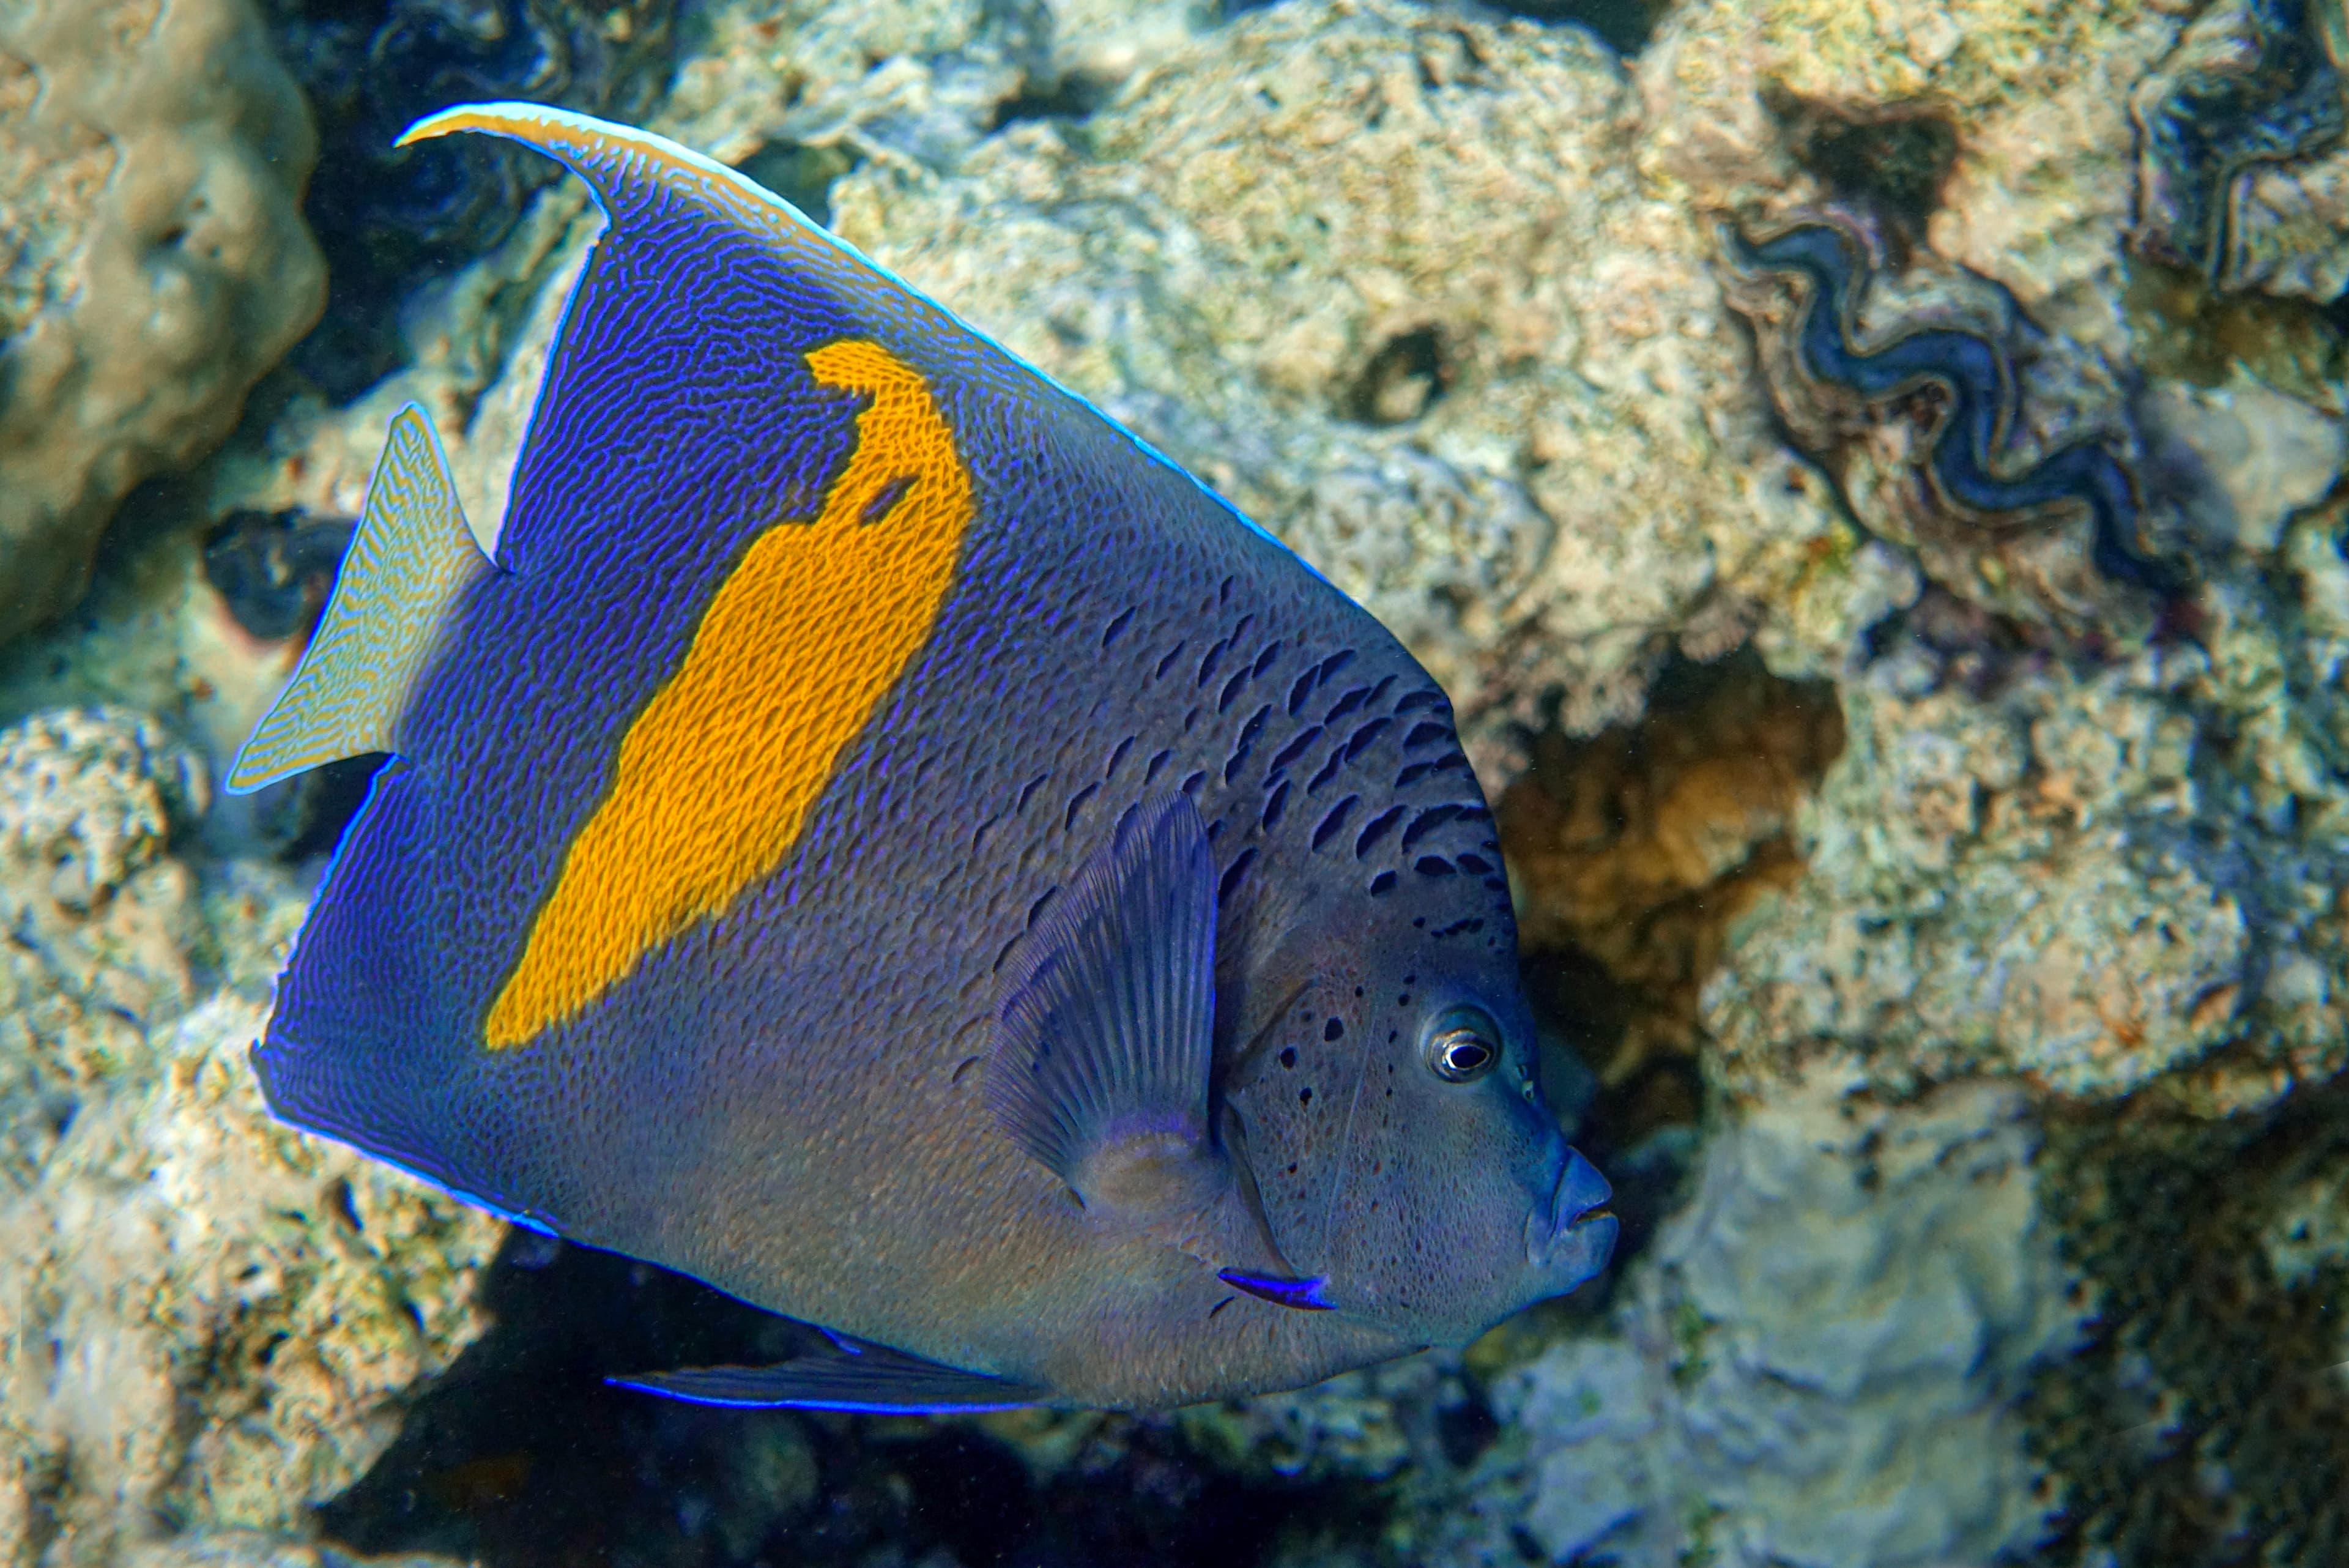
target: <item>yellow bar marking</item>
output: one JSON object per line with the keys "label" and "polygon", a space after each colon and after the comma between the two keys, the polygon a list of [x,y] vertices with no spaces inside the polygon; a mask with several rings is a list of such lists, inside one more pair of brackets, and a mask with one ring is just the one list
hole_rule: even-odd
{"label": "yellow bar marking", "polygon": [[[876,342],[842,341],[812,351],[807,362],[818,384],[872,396],[857,418],[854,448],[812,523],[785,522],[762,533],[714,597],[678,669],[623,737],[609,793],[570,845],[557,882],[537,915],[517,965],[486,1016],[485,1042],[492,1050],[520,1046],[579,1014],[633,970],[647,951],[727,907],[785,860],[838,762],[931,634],[974,512],[972,480],[924,378]],[[903,493],[868,526],[865,512],[902,482]]]}

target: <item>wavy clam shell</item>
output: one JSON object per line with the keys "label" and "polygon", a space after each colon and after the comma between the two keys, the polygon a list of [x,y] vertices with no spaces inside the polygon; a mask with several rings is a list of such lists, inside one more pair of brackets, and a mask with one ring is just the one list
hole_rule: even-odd
{"label": "wavy clam shell", "polygon": [[2349,47],[2349,25],[2339,0],[2220,0],[2189,25],[2168,57],[2134,89],[2130,108],[2138,134],[2137,211],[2130,244],[2148,258],[2199,271],[2222,293],[2253,289],[2325,300],[2337,296],[2349,277],[2349,150],[2340,145],[2349,124],[2349,85],[2337,57]]}
{"label": "wavy clam shell", "polygon": [[1896,269],[1874,233],[1855,216],[1829,208],[1753,234],[1723,229],[1725,298],[1753,326],[1762,371],[1790,436],[1837,480],[1858,521],[1873,534],[1912,549],[1930,576],[1960,595],[2003,614],[2081,635],[2113,630],[2116,614],[2139,618],[2184,582],[2181,568],[2147,549],[2132,462],[2137,443],[2118,382],[2099,354],[2037,327],[2004,286],[1968,269],[1920,256]]}

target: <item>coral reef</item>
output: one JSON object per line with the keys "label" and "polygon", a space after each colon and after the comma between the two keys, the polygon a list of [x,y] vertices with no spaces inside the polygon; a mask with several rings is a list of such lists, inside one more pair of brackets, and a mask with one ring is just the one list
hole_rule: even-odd
{"label": "coral reef", "polygon": [[[2349,347],[2336,312],[2349,153],[2328,138],[2340,7],[2286,0],[1527,2],[1515,17],[1375,0],[958,0],[392,4],[375,16],[283,0],[279,29],[346,30],[343,61],[316,57],[332,156],[355,169],[361,99],[459,67],[615,107],[751,171],[1205,475],[1380,613],[1450,685],[1495,794],[1553,1096],[1617,1180],[1627,1248],[1609,1280],[1486,1338],[1289,1395],[1152,1417],[1028,1411],[954,1423],[715,1414],[626,1398],[596,1380],[636,1366],[771,1356],[792,1328],[624,1260],[511,1241],[376,1169],[266,1127],[236,1054],[303,894],[270,859],[331,841],[330,800],[205,804],[203,784],[285,672],[394,409],[432,409],[476,528],[490,540],[556,307],[595,219],[570,183],[353,190],[475,262],[446,276],[378,275],[374,386],[299,385],[179,493],[133,504],[140,539],[71,618],[1,653],[0,780],[62,779],[1,792],[0,1036],[5,1241],[36,1260],[9,1326],[26,1334],[0,1401],[0,1536],[16,1556],[339,1563],[296,1535],[507,1564],[1055,1561],[1911,1564],[2333,1562],[2349,1541],[2333,1490],[2349,1451],[2344,997],[2349,971]],[[398,69],[363,86],[348,64],[381,38]],[[1645,49],[1628,67],[1564,17]],[[103,700],[155,720],[45,711]]]}
{"label": "coral reef", "polygon": [[1689,0],[1668,15],[1638,68],[1649,116],[1642,166],[1702,211],[1752,219],[1836,201],[1868,206],[1898,196],[1912,232],[1940,258],[2000,281],[2044,329],[2110,354],[2124,349],[2129,331],[2123,242],[2133,218],[2136,135],[2127,109],[2131,88],[2178,37],[2177,8],[2139,0],[2092,7],[2023,0],[1987,0],[1955,10],[1937,0],[1889,0],[1859,7],[1828,0]]}
{"label": "coral reef", "polygon": [[2284,545],[2293,577],[2282,590],[2239,581],[2211,586],[2201,646],[2149,647],[2103,668],[2076,669],[2007,642],[1985,617],[1930,594],[1879,632],[1874,656],[1841,689],[1849,742],[1797,821],[1805,878],[1746,915],[1703,998],[1725,1079],[1743,1086],[1819,1045],[1865,1053],[1877,1081],[1905,1085],[1983,1069],[2019,1073],[2064,1096],[2105,1100],[2152,1086],[2215,1115],[2261,1105],[2340,1070],[2349,1045],[2328,1023],[2349,975],[2349,797],[2335,763],[2343,744],[2335,628],[2349,573],[2337,548],[2337,508],[2295,520]]}
{"label": "coral reef", "polygon": [[151,722],[117,710],[45,711],[0,733],[0,1082],[9,1100],[0,1171],[0,1255],[9,1260],[0,1331],[0,1563],[102,1563],[178,1530],[302,1531],[305,1508],[347,1488],[391,1439],[407,1390],[445,1366],[480,1328],[469,1282],[493,1246],[497,1225],[374,1164],[277,1127],[266,1113],[243,1056],[263,1019],[259,1002],[304,902],[295,885],[254,867],[199,874],[173,852],[208,803],[203,764]]}
{"label": "coral reef", "polygon": [[2019,1407],[2064,1505],[2042,1561],[2069,1568],[2118,1563],[2227,1562],[2316,1567],[2349,1555],[2349,1511],[2336,1480],[2349,1450],[2349,1348],[2339,1315],[2349,1264],[2333,1240],[2345,1217],[2338,1180],[2349,1154],[2349,1107],[2337,1082],[2261,1115],[2215,1122],[2168,1115],[2053,1125],[2041,1167],[2041,1201],[2096,1306],[2094,1332],[2076,1354],[2044,1368]]}
{"label": "coral reef", "polygon": [[1507,1563],[1523,1540],[1548,1562],[1609,1562],[1637,1568],[1703,1561],[1733,1568],[1799,1562],[1865,1568],[1987,1563],[2033,1545],[2049,1528],[2050,1509],[2015,1402],[2040,1366],[2075,1343],[2081,1316],[2051,1227],[2035,1199],[2037,1137],[2014,1086],[1955,1084],[1899,1109],[1851,1097],[1848,1073],[1823,1063],[1715,1135],[1706,1147],[1693,1198],[1635,1270],[1614,1337],[1562,1340],[1497,1380],[1492,1394],[1504,1435],[1421,1528],[1423,1562]]}
{"label": "coral reef", "polygon": [[98,535],[125,495],[144,478],[198,459],[231,430],[248,389],[317,317],[325,286],[320,259],[296,208],[315,151],[300,93],[272,55],[247,0],[30,0],[0,13],[0,552],[7,576],[0,599],[0,642],[71,606],[82,592]]}
{"label": "coral reef", "polygon": [[1791,659],[1835,644],[1844,583],[1822,566],[1841,535],[1813,477],[1772,441],[1688,216],[1646,194],[1631,171],[1639,109],[1615,62],[1578,31],[1475,20],[1361,0],[1247,13],[1204,49],[1174,59],[1087,123],[1081,142],[1045,124],[1018,124],[969,155],[953,179],[871,163],[833,188],[842,232],[1199,472],[1378,613],[1448,686],[1482,761],[1506,757],[1506,727],[1557,711],[1583,733],[1636,712],[1649,679],[1676,640],[1709,656],[1754,628]]}

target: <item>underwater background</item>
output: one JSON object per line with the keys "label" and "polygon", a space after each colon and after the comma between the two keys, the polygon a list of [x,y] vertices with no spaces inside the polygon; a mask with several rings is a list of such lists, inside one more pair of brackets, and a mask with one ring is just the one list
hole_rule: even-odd
{"label": "underwater background", "polygon": [[[1506,7],[1317,0],[0,0],[0,1565],[1154,1565],[1589,1564],[1851,1568],[2349,1563],[2349,26],[2339,0],[1565,0]],[[1501,827],[1552,1103],[1615,1186],[1624,1240],[1606,1276],[1485,1336],[1289,1394],[1144,1417],[1034,1410],[951,1419],[707,1411],[603,1386],[607,1373],[786,1355],[806,1333],[670,1273],[529,1235],[268,1117],[244,1056],[325,858],[367,789],[364,760],[248,798],[216,785],[317,617],[390,414],[414,400],[438,421],[470,515],[492,521],[593,209],[547,162],[475,137],[393,151],[418,115],[480,98],[534,99],[649,127],[739,167],[1107,410],[1263,522],[1379,617],[1445,685]]]}

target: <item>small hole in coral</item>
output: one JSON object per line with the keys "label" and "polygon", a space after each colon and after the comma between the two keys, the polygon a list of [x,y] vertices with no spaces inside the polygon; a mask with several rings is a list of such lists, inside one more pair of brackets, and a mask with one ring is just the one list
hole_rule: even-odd
{"label": "small hole in coral", "polygon": [[1433,326],[1423,326],[1391,337],[1375,349],[1346,393],[1344,404],[1350,418],[1373,425],[1396,425],[1420,417],[1446,387],[1451,379],[1441,337]]}

